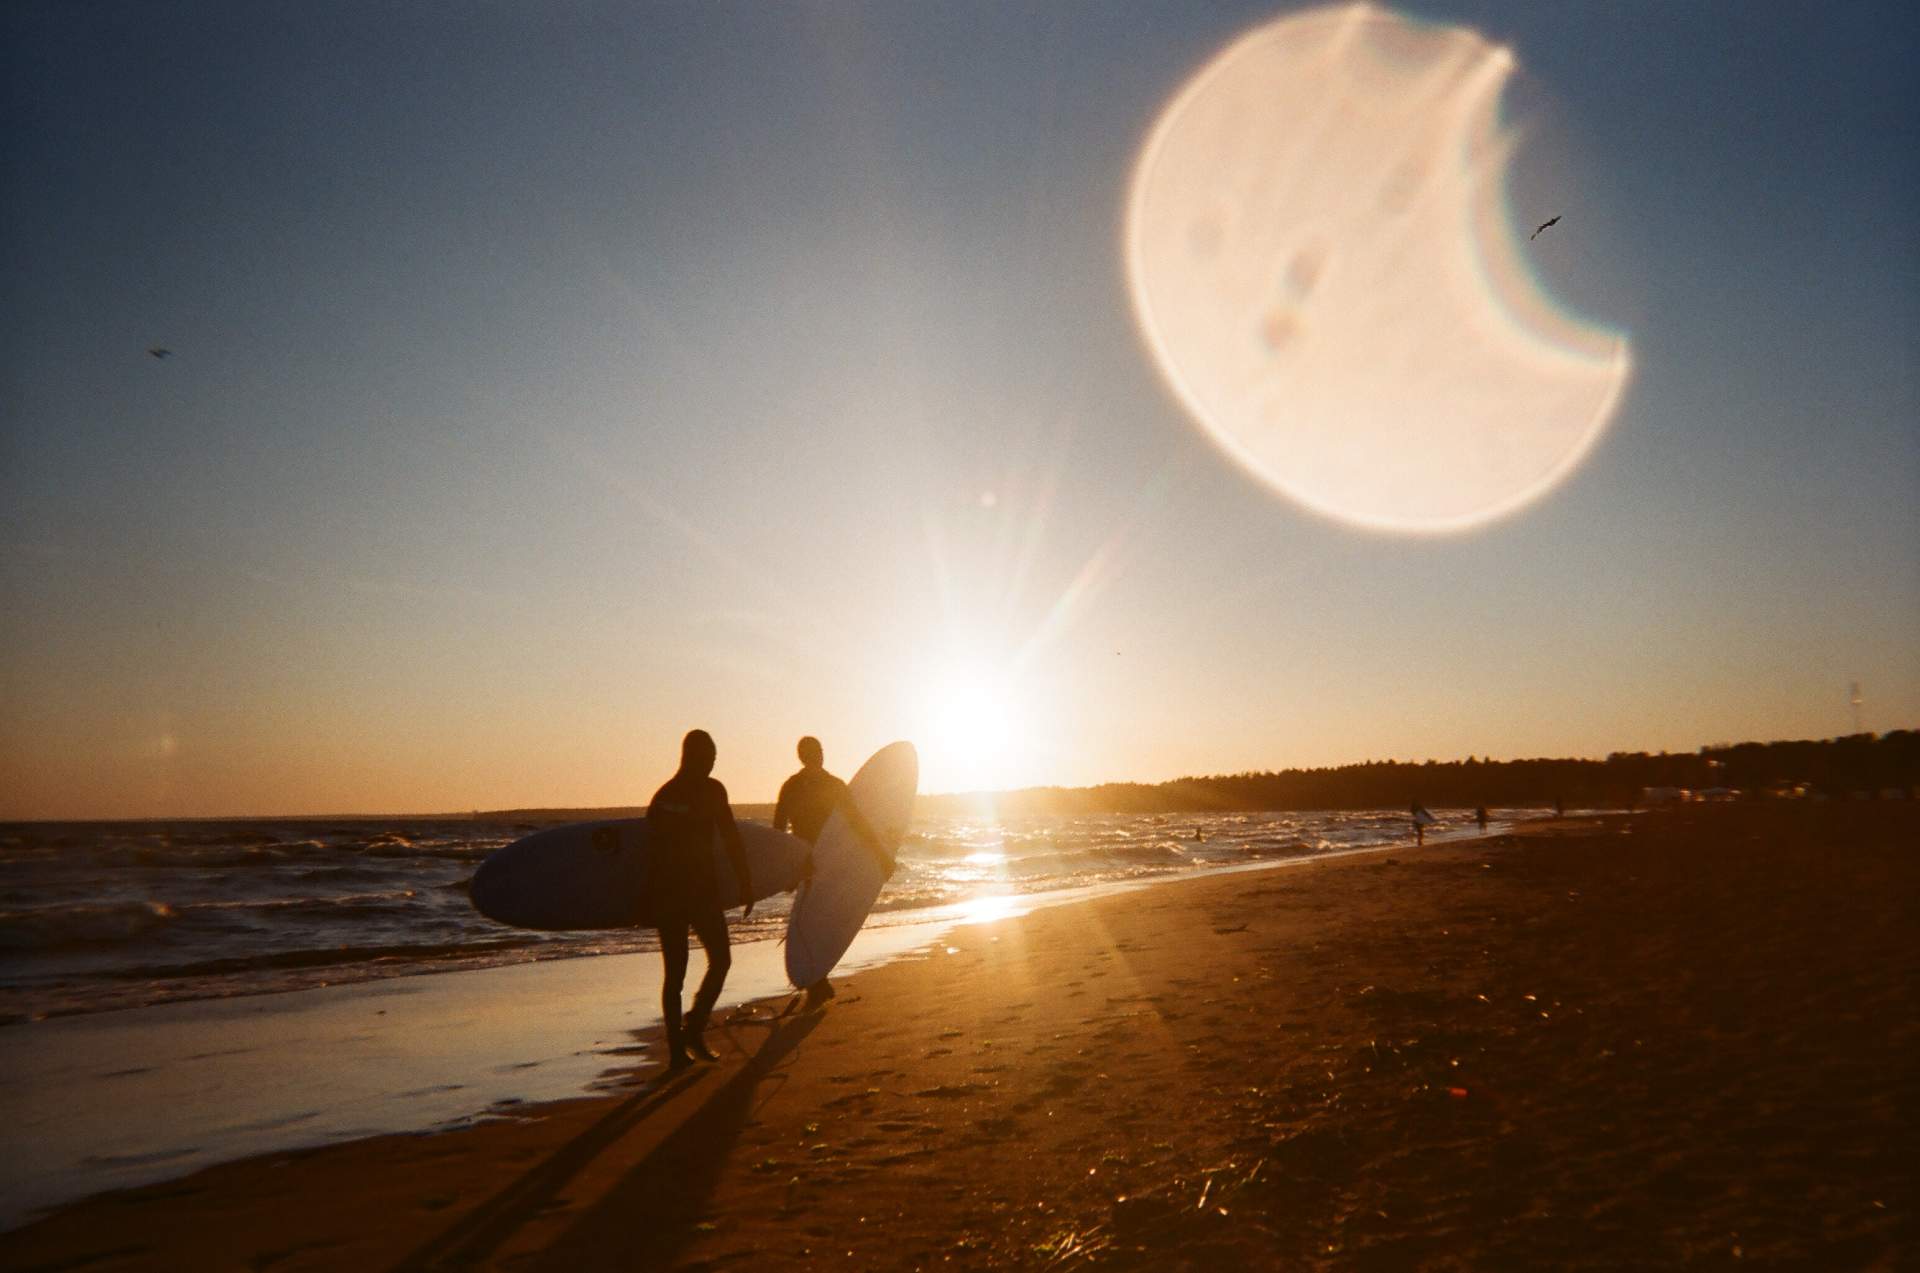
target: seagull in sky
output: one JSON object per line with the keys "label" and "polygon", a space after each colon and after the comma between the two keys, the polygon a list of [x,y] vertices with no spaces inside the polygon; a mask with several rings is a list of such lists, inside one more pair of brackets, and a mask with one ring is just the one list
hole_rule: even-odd
{"label": "seagull in sky", "polygon": [[1544,222],[1537,227],[1530,237],[1530,241],[1537,238],[1544,230],[1557,224],[1561,219],[1561,215],[1557,215]]}
{"label": "seagull in sky", "polygon": [[163,360],[172,356],[174,352],[167,348],[161,347],[151,347],[147,352],[156,359]]}

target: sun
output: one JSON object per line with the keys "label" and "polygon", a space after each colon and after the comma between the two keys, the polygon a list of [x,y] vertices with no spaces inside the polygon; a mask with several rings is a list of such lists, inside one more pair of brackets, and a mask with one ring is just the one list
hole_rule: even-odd
{"label": "sun", "polygon": [[989,790],[1017,780],[1017,767],[1025,742],[1018,696],[1008,679],[979,664],[955,663],[922,679],[916,738],[922,760],[924,790]]}

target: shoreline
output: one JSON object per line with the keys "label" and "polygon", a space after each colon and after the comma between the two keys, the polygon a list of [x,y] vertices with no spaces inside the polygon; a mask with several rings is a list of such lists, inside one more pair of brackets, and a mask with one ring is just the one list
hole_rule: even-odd
{"label": "shoreline", "polygon": [[[130,842],[99,846],[108,854],[142,861],[142,891],[100,907],[57,903],[20,912],[14,976],[0,991],[0,1042],[9,1027],[96,1013],[460,972],[583,956],[658,950],[649,929],[536,933],[501,925],[471,912],[464,881],[488,850],[433,835],[412,842],[388,824],[347,840],[336,826],[319,840],[279,841],[263,832],[238,845],[219,840],[215,853],[222,865],[238,853],[230,883],[208,885],[195,841],[182,850]],[[1376,844],[1406,834],[1405,819],[1351,821],[1343,814],[1317,814],[1304,821],[1276,823],[1255,814],[1204,820],[1208,845],[1142,827],[1068,829],[1060,840],[1044,829],[1008,830],[1003,855],[956,854],[939,826],[917,828],[924,852],[911,853],[867,920],[867,930],[948,918],[954,905],[991,893],[1029,895],[1215,870],[1228,863],[1323,855],[1356,844]],[[730,926],[735,945],[782,937],[791,895],[778,895]],[[97,881],[25,867],[12,877],[21,896],[41,887],[64,897]],[[96,937],[112,947],[98,959],[79,954]],[[270,929],[288,915],[295,920],[279,940]],[[1472,834],[1461,824],[1441,834]],[[961,827],[962,842],[980,838]],[[35,934],[53,947],[39,951]],[[334,882],[344,868],[352,880]]]}
{"label": "shoreline", "polygon": [[1386,1262],[1391,1268],[1769,1258],[1865,1266],[1914,1254],[1914,1174],[1898,1155],[1914,1133],[1916,1020],[1914,815],[1908,808],[1831,805],[1819,811],[1715,808],[1605,823],[1541,824],[1521,834],[1299,862],[1306,872],[1215,873],[956,928],[940,947],[847,976],[825,1011],[780,1020],[767,1000],[735,1009],[712,1035],[724,1061],[677,1079],[541,1107],[455,1131],[382,1137],[226,1163],[186,1178],[75,1202],[8,1234],[5,1266],[188,1267],[272,1260],[274,1267],[748,1265],[770,1248],[803,1265],[859,1260],[884,1267]]}
{"label": "shoreline", "polygon": [[[0,1032],[10,1080],[0,1091],[0,1122],[22,1151],[8,1156],[18,1177],[0,1180],[0,1234],[32,1222],[40,1213],[106,1192],[159,1184],[226,1162],[323,1147],[377,1136],[448,1131],[643,1082],[658,1070],[660,955],[639,951],[350,981],[328,986],[195,999],[47,1018]],[[1409,849],[1411,842],[1326,851],[1311,857],[1270,859],[1196,871],[950,903],[863,930],[833,976],[838,983],[866,968],[914,956],[954,927],[1145,889]],[[723,1014],[790,998],[777,938],[733,944],[734,965],[719,1007]],[[520,1002],[545,1004],[538,1029],[475,1029],[465,1017]],[[331,1055],[330,1076],[314,1082],[302,1070],[307,1047]],[[411,1034],[432,1037],[431,1049],[406,1041]],[[213,1090],[232,1094],[218,1103],[204,1097]]]}

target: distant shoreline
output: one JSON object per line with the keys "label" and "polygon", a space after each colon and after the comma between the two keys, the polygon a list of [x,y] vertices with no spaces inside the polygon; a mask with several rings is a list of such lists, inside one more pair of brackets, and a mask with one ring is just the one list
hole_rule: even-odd
{"label": "distant shoreline", "polygon": [[[1605,760],[1561,758],[1372,761],[1331,767],[1184,777],[1158,783],[1118,782],[1082,787],[1034,787],[998,792],[922,794],[915,811],[922,816],[996,816],[1398,810],[1416,802],[1431,808],[1637,808],[1648,789],[1717,790],[1752,799],[1771,795],[1915,798],[1920,795],[1920,728],[1826,739],[1712,744],[1690,753],[1613,752]],[[0,825],[93,825],[204,822],[461,821],[551,824],[645,816],[645,805],[577,808],[544,807],[405,814],[358,813],[54,819],[0,819]],[[769,819],[775,807],[771,801],[734,804],[740,817]]]}

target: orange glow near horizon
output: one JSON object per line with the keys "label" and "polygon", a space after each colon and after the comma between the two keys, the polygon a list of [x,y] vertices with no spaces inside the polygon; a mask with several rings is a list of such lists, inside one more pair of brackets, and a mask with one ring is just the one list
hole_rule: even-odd
{"label": "orange glow near horizon", "polygon": [[[1911,77],[1879,22],[1807,11],[1724,54],[1722,24],[1621,22],[1603,6],[1300,4],[1168,7],[1149,29],[1120,6],[982,5],[959,25],[934,6],[870,6],[844,31],[808,6],[623,6],[589,32],[489,5],[457,23],[315,21],[311,46],[276,20],[235,17],[218,41],[161,6],[115,5],[104,22],[41,4],[22,20],[18,281],[2,301],[20,332],[0,462],[0,821],[434,815],[640,807],[674,770],[688,729],[709,731],[731,800],[763,815],[814,736],[842,779],[896,739],[919,749],[921,792],[952,812],[1014,807],[993,794],[1395,760],[1578,757],[1907,728],[1920,721],[1920,385],[1912,343],[1915,198],[1886,109]],[[296,143],[312,162],[253,165],[207,220],[203,174]],[[423,95],[409,52],[426,31],[468,83]],[[357,90],[314,106],[307,80],[315,64],[345,67]],[[118,82],[120,50],[151,45],[137,94]],[[1873,211],[1825,235],[1838,190]]]}

